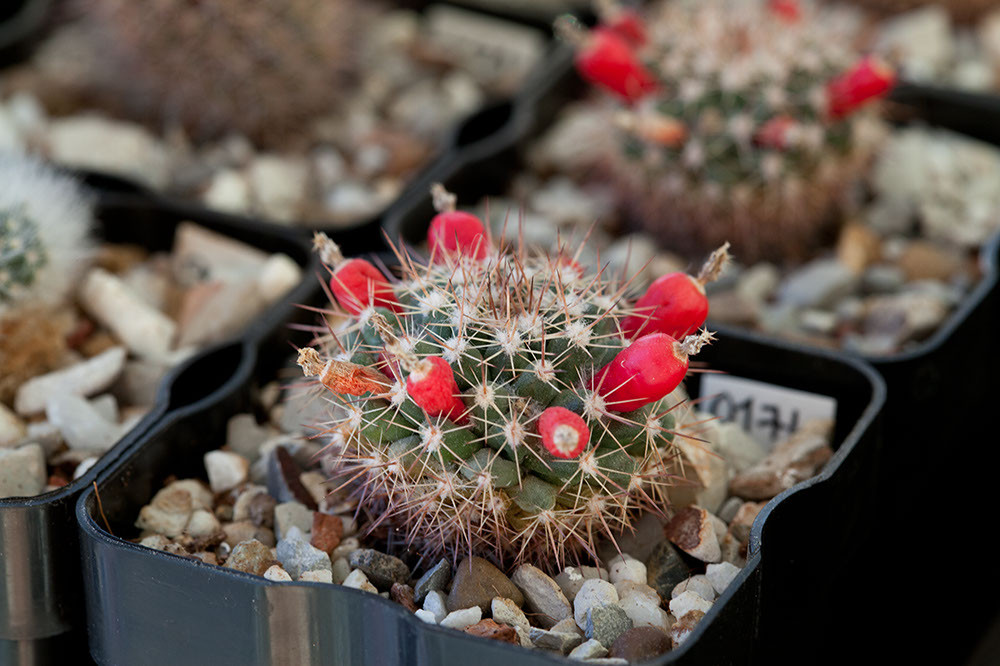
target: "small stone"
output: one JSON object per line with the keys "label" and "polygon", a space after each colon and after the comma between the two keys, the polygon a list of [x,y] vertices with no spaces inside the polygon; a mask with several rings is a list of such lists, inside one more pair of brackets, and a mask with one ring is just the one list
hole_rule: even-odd
{"label": "small stone", "polygon": [[742,499],[735,497],[729,497],[719,510],[718,517],[722,520],[727,523],[731,522],[736,515],[740,508],[745,503]]}
{"label": "small stone", "polygon": [[192,537],[206,537],[220,532],[221,526],[220,522],[212,512],[202,509],[198,509],[193,512],[185,528],[185,532]]}
{"label": "small stone", "polygon": [[92,113],[71,115],[51,121],[46,133],[47,145],[47,155],[53,162],[71,167],[113,174],[131,180],[138,180],[154,188],[161,189],[168,184],[170,177],[170,157],[165,144],[140,125],[111,119]]}
{"label": "small stone", "polygon": [[331,553],[331,557],[334,559],[342,558],[347,559],[353,551],[360,549],[360,542],[355,538],[349,537],[342,540],[340,545]]}
{"label": "small stone", "polygon": [[275,564],[277,564],[271,548],[256,540],[250,540],[236,544],[225,563],[225,567],[257,575],[262,575]]}
{"label": "small stone", "polygon": [[344,181],[332,188],[326,196],[324,202],[327,210],[335,221],[342,223],[357,221],[377,213],[381,205],[378,195],[364,184],[351,181]]}
{"label": "small stone", "polygon": [[691,577],[675,586],[670,595],[671,599],[675,598],[686,592],[693,592],[708,601],[713,601],[716,596],[716,592],[709,578],[703,574],[699,574]]}
{"label": "small stone", "polygon": [[454,611],[450,613],[439,622],[440,626],[456,629],[462,631],[479,622],[482,617],[482,611],[478,606]]}
{"label": "small stone", "polygon": [[89,451],[106,451],[118,440],[122,433],[121,429],[116,422],[109,422],[92,404],[78,396],[70,394],[56,394],[46,403],[46,416],[48,421],[59,428],[63,439],[71,449]]}
{"label": "small stone", "polygon": [[454,609],[466,608],[476,606],[485,612],[490,606],[494,597],[501,597],[510,599],[519,605],[523,604],[524,598],[520,590],[495,566],[483,558],[472,556],[463,560],[457,567],[448,599],[448,607]]}
{"label": "small stone", "polygon": [[203,202],[206,206],[215,210],[238,214],[250,212],[250,188],[244,176],[235,170],[225,169],[214,174],[207,188],[201,197]]}
{"label": "small stone", "polygon": [[415,588],[415,598],[418,603],[422,603],[428,592],[434,590],[444,590],[451,578],[451,566],[447,559],[442,558],[438,563],[424,573],[416,583]]}
{"label": "small stone", "polygon": [[[261,495],[267,496],[267,492],[265,487],[258,485],[247,485],[239,490],[239,493],[232,505],[231,520],[238,521],[251,520],[251,515],[250,508],[252,501]],[[273,508],[272,511],[271,520],[267,527],[273,527]]]}
{"label": "small stone", "polygon": [[276,445],[267,453],[267,487],[270,494],[280,502],[296,501],[315,511],[318,507],[312,496],[302,484],[300,478],[302,470],[289,451],[282,445]]}
{"label": "small stone", "polygon": [[584,582],[574,600],[574,620],[579,628],[585,629],[587,620],[587,613],[592,608],[605,605],[616,604],[619,599],[614,585],[609,582],[598,579],[591,579]]}
{"label": "small stone", "polygon": [[699,610],[690,610],[677,620],[672,626],[669,633],[672,643],[675,648],[682,644],[688,637],[700,620],[704,617],[705,613]]}
{"label": "small stone", "polygon": [[334,560],[332,566],[333,582],[337,584],[343,584],[344,581],[350,573],[350,566],[346,558],[339,558]]}
{"label": "small stone", "polygon": [[306,582],[333,583],[333,574],[331,570],[323,569],[304,571],[299,578],[299,581]]}
{"label": "small stone", "polygon": [[[812,477],[834,454],[829,444],[833,423],[829,420],[816,420],[806,424],[774,449],[763,461],[730,479],[730,492],[745,499],[754,500],[767,500],[799,482]],[[690,533],[686,533],[688,541],[693,543]],[[719,561],[709,559],[704,561]]]}
{"label": "small stone", "polygon": [[428,611],[421,609],[415,610],[415,616],[425,622],[431,624],[437,624],[434,614]]}
{"label": "small stone", "polygon": [[272,429],[258,424],[253,414],[237,414],[229,419],[227,425],[226,448],[241,455],[251,462],[256,461],[259,456],[262,445],[272,435]]}
{"label": "small stone", "polygon": [[667,538],[685,552],[700,560],[707,562],[718,562],[721,558],[721,552],[715,530],[708,511],[697,507],[688,507],[676,513],[665,528]]}
{"label": "small stone", "polygon": [[611,647],[609,654],[612,658],[624,659],[630,662],[646,661],[666,652],[671,649],[671,642],[667,634],[653,627],[644,626],[634,628],[622,634]]}
{"label": "small stone", "polygon": [[435,622],[440,622],[448,613],[447,600],[443,592],[439,591],[430,591],[425,598],[423,604],[423,609],[433,613],[435,617]]}
{"label": "small stone", "polygon": [[928,241],[916,240],[909,243],[897,261],[897,265],[903,272],[907,281],[914,281],[927,279],[932,280],[947,281],[962,270],[964,262],[962,256],[956,252],[945,249],[939,244]]}
{"label": "small stone", "polygon": [[346,587],[349,587],[372,593],[378,595],[378,589],[371,584],[363,572],[358,569],[354,569],[344,580],[342,584]]}
{"label": "small stone", "polygon": [[264,573],[264,577],[269,580],[279,582],[292,582],[292,578],[280,565],[276,564],[268,568]]}
{"label": "small stone", "polygon": [[541,629],[532,626],[529,632],[530,638],[534,645],[540,648],[548,649],[557,651],[562,654],[565,654],[583,642],[584,638],[580,633],[560,632]]}
{"label": "small stone", "polygon": [[293,526],[288,530],[288,534],[278,542],[276,549],[277,558],[283,566],[293,577],[298,578],[303,572],[318,569],[332,569],[331,561],[328,554],[312,546],[303,539],[301,532],[298,528]]}
{"label": "small stone", "polygon": [[850,223],[843,227],[838,239],[836,251],[838,261],[856,275],[862,274],[866,268],[880,259],[881,255],[881,240],[878,234],[866,225],[859,223]]}
{"label": "small stone", "polygon": [[672,590],[677,584],[690,576],[690,570],[672,544],[668,541],[663,541],[653,553],[647,561],[647,584],[655,590],[662,598],[669,598]]}
{"label": "small stone", "polygon": [[834,303],[853,289],[857,278],[848,267],[836,260],[820,259],[807,264],[786,277],[778,292],[778,300],[780,304],[801,307],[811,307],[822,308]]}
{"label": "small stone", "polygon": [[[631,528],[615,534],[613,542],[609,540],[601,542],[598,547],[598,554],[601,560],[607,562],[613,559],[621,553],[625,553],[638,560],[645,561],[664,538],[663,531],[663,520],[655,514],[647,512],[631,524]],[[600,578],[608,579],[606,571]],[[585,571],[591,567],[581,567]]]}
{"label": "small stone", "polygon": [[302,281],[302,270],[296,262],[285,254],[278,253],[270,256],[264,264],[257,278],[257,288],[260,296],[264,303],[270,304],[276,302]]}
{"label": "small stone", "polygon": [[[572,602],[581,587],[586,580],[597,578],[603,580],[608,580],[608,573],[606,569],[587,566],[580,567],[566,567],[563,571],[556,575],[554,579],[560,587],[568,601]],[[662,526],[660,530],[662,536]]]}
{"label": "small stone", "polygon": [[617,583],[620,581],[631,581],[645,584],[647,579],[647,574],[646,567],[642,562],[627,554],[618,555],[608,563],[609,579],[611,583]]}
{"label": "small stone", "polygon": [[523,564],[517,568],[511,579],[522,592],[529,610],[535,614],[534,619],[537,624],[543,627],[550,627],[559,621],[572,615],[572,609],[568,601],[555,581],[539,569],[529,564]]}
{"label": "small stone", "polygon": [[740,568],[726,562],[715,564],[709,564],[706,568],[706,576],[715,590],[716,594],[721,595],[733,581],[740,572]]}
{"label": "small stone", "polygon": [[308,534],[312,528],[313,522],[313,511],[298,502],[293,501],[279,504],[274,508],[274,520],[276,536],[281,540],[292,527],[296,527],[300,532]]}
{"label": "small stone", "polygon": [[681,617],[691,610],[696,610],[707,613],[713,603],[692,591],[685,591],[670,601],[668,605],[671,613],[676,617]]}
{"label": "small stone", "polygon": [[221,450],[209,451],[204,456],[204,463],[209,480],[210,487],[214,493],[221,493],[236,487],[246,481],[249,475],[249,460],[238,454]]}
{"label": "small stone", "polygon": [[599,641],[595,639],[589,639],[578,646],[571,651],[568,656],[572,659],[583,660],[589,660],[603,657],[608,654],[608,649]]}
{"label": "small stone", "polygon": [[588,639],[596,639],[607,647],[611,646],[619,636],[633,627],[632,621],[624,610],[616,604],[607,604],[609,605],[591,607],[586,613],[585,634]]}
{"label": "small stone", "polygon": [[380,589],[389,589],[393,583],[404,583],[409,579],[410,573],[409,568],[398,558],[370,549],[358,549],[351,553],[348,559],[352,567],[362,570],[373,584]]}
{"label": "small stone", "polygon": [[765,505],[763,502],[744,502],[740,507],[730,522],[729,527],[729,533],[741,542],[747,543],[753,523],[758,515]]}
{"label": "small stone", "polygon": [[397,583],[393,583],[390,589],[390,598],[406,608],[411,612],[414,612],[418,609],[414,599],[414,589],[408,585]]}
{"label": "small stone", "polygon": [[307,471],[300,474],[300,482],[317,504],[318,506],[323,504],[327,497],[326,478],[320,471]]}
{"label": "small stone", "polygon": [[46,464],[44,451],[38,443],[30,443],[15,449],[8,449],[0,448],[0,498],[13,497],[30,497],[42,493],[46,487]]}
{"label": "small stone", "polygon": [[619,601],[629,596],[638,595],[647,597],[659,604],[660,597],[656,591],[644,582],[640,583],[632,581],[620,581],[614,584],[619,596]]}
{"label": "small stone", "polygon": [[305,197],[308,183],[308,165],[304,160],[271,155],[258,155],[248,168],[248,178],[255,207],[263,214],[280,222],[290,222],[296,218]]}
{"label": "small stone", "polygon": [[114,347],[87,360],[56,371],[29,379],[18,388],[14,403],[15,411],[22,416],[28,416],[44,412],[51,396],[62,394],[69,394],[85,397],[95,395],[108,389],[118,377],[124,366],[126,351],[124,347]]}
{"label": "small stone", "polygon": [[652,626],[665,632],[669,630],[670,624],[670,615],[661,608],[658,597],[652,597],[641,594],[632,594],[620,599],[619,605],[632,621],[633,626]]}
{"label": "small stone", "polygon": [[327,553],[331,553],[340,545],[343,531],[343,524],[339,517],[317,512],[312,513],[311,545]]}
{"label": "small stone", "polygon": [[0,448],[12,447],[23,439],[26,434],[26,427],[24,423],[15,413],[2,403],[0,403]]}
{"label": "small stone", "polygon": [[465,628],[465,632],[472,635],[508,643],[515,644],[519,643],[516,631],[513,627],[498,623],[491,619],[483,619],[476,623]]}
{"label": "small stone", "polygon": [[495,621],[514,627],[518,627],[526,631],[530,630],[530,624],[525,614],[513,600],[505,598],[497,597],[492,600],[491,605],[491,615]]}
{"label": "small stone", "polygon": [[255,539],[273,548],[276,543],[273,531],[267,528],[257,526],[249,521],[241,521],[225,524],[223,524],[222,528],[225,535],[224,541],[232,547],[241,542],[250,539]]}

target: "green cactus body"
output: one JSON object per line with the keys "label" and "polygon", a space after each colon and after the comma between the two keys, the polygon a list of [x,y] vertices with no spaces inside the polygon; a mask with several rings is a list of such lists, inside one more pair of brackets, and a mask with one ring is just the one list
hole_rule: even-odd
{"label": "green cactus body", "polygon": [[[402,279],[392,288],[403,312],[364,310],[310,363],[299,362],[333,391],[332,432],[338,433],[340,474],[355,483],[358,500],[374,515],[380,514],[415,550],[428,557],[477,553],[505,563],[531,561],[550,568],[595,551],[595,541],[627,526],[633,513],[641,509],[663,510],[675,429],[667,398],[635,412],[620,414],[605,411],[602,398],[589,389],[590,376],[625,345],[619,338],[620,322],[630,311],[618,303],[614,286],[595,276],[568,277],[560,267],[566,258],[499,253],[480,261],[466,259],[428,266],[405,260]],[[464,411],[454,419],[428,416],[413,400],[403,367],[431,356],[445,359],[453,372]],[[590,432],[589,444],[575,458],[558,458],[544,448],[537,424],[542,411],[560,405],[583,417]],[[367,368],[384,374],[386,384],[361,396],[345,394],[344,377],[329,377],[327,359],[380,359]]]}
{"label": "green cactus body", "polygon": [[44,268],[48,262],[48,255],[40,237],[38,226],[21,208],[0,210],[0,304],[8,304],[32,286],[40,270]]}

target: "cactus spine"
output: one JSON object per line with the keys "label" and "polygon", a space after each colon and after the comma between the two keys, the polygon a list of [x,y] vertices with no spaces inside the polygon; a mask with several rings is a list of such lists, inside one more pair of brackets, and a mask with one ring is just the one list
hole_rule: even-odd
{"label": "cactus spine", "polygon": [[[556,26],[578,44],[577,65],[583,75],[628,103],[615,118],[622,131],[619,150],[610,150],[600,166],[618,186],[624,204],[633,217],[674,249],[701,254],[729,239],[741,260],[802,258],[818,248],[835,226],[837,205],[870,156],[879,135],[873,115],[857,111],[866,101],[886,91],[893,77],[887,68],[869,59],[858,64],[859,55],[852,47],[854,25],[840,16],[804,4],[793,13],[779,12],[764,0],[708,0],[704,2],[660,2],[652,10],[645,46],[635,46],[607,27],[587,33],[564,16]],[[654,79],[657,85],[625,86],[619,78],[624,70],[632,81]],[[603,59],[601,50],[614,58],[614,69]],[[629,64],[624,49],[631,49],[636,62]]]}
{"label": "cactus spine", "polygon": [[606,282],[602,274],[588,275],[562,250],[553,257],[493,247],[491,239],[471,234],[446,250],[438,243],[427,265],[401,251],[401,279],[392,286],[398,311],[372,306],[377,280],[345,297],[348,303],[367,291],[369,304],[319,346],[300,351],[300,366],[333,394],[335,409],[323,427],[338,448],[339,470],[369,512],[402,534],[407,542],[425,556],[479,554],[504,563],[533,562],[549,569],[594,551],[597,539],[628,526],[634,512],[643,508],[663,511],[677,426],[675,406],[666,399],[687,371],[687,357],[711,338],[706,332],[679,342],[662,333],[629,343],[622,336],[622,321],[631,314],[621,287]]}

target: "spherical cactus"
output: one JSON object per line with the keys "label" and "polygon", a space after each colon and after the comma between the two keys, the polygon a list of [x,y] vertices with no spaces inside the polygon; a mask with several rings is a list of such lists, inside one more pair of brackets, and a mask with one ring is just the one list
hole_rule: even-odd
{"label": "spherical cactus", "polygon": [[678,341],[663,332],[628,340],[621,325],[633,313],[619,285],[606,282],[602,274],[588,275],[561,253],[553,256],[490,246],[484,254],[452,248],[425,264],[401,252],[401,277],[392,287],[399,310],[391,311],[368,299],[359,313],[341,309],[348,322],[319,346],[300,351],[300,366],[333,395],[334,410],[319,427],[333,439],[340,473],[353,488],[364,510],[395,530],[423,556],[479,554],[503,563],[531,562],[550,569],[596,551],[594,542],[628,526],[634,513],[642,509],[664,510],[677,430],[675,406],[667,398],[687,373],[689,357],[712,337],[704,332]]}
{"label": "spherical cactus", "polygon": [[31,377],[53,369],[66,349],[64,337],[72,321],[65,306],[70,290],[82,272],[91,253],[90,229],[92,222],[90,204],[74,181],[30,159],[8,155],[0,157],[0,401],[9,401],[20,384]]}
{"label": "spherical cactus", "polygon": [[277,142],[320,113],[329,112],[342,96],[355,64],[363,8],[350,0],[287,0],[281,3],[264,0],[174,0],[88,0],[91,19],[107,45],[107,72],[103,82],[128,111],[169,123],[180,123],[198,139],[230,132],[242,132],[258,140]]}
{"label": "spherical cactus", "polygon": [[660,2],[652,9],[645,46],[633,47],[619,36],[614,63],[628,60],[619,50],[631,47],[633,59],[655,78],[656,85],[635,86],[636,74],[622,74],[594,61],[593,44],[604,27],[581,37],[580,26],[563,17],[556,25],[579,44],[578,67],[583,76],[624,101],[615,120],[621,130],[617,149],[602,151],[595,166],[615,183],[627,214],[673,249],[699,255],[729,240],[742,261],[800,259],[818,249],[836,231],[838,208],[872,154],[881,133],[876,118],[861,108],[890,89],[894,73],[873,58],[863,58],[853,47],[856,24],[831,10],[816,9],[814,5],[760,0],[708,0],[704,2]]}

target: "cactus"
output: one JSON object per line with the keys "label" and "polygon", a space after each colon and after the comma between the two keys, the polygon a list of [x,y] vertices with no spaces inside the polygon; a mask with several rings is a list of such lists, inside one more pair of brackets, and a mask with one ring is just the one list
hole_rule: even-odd
{"label": "cactus", "polygon": [[364,9],[350,0],[201,0],[194,2],[187,0],[89,0],[90,16],[108,49],[107,71],[103,83],[130,112],[181,125],[199,139],[237,130],[261,141],[276,143],[300,128],[303,123],[333,108],[350,82]]}
{"label": "cactus", "polygon": [[633,514],[642,508],[663,511],[675,436],[683,436],[668,396],[688,372],[688,358],[712,337],[705,331],[679,341],[660,331],[631,341],[623,339],[622,324],[633,312],[625,303],[625,286],[607,283],[602,273],[589,275],[562,249],[554,256],[495,247],[488,233],[447,234],[456,219],[460,230],[486,230],[482,223],[465,213],[457,219],[452,205],[438,188],[434,198],[444,202],[430,238],[432,258],[426,265],[400,250],[401,277],[386,294],[387,280],[363,259],[344,260],[325,236],[316,238],[322,256],[337,263],[329,267],[341,290],[332,294],[348,324],[328,335],[319,347],[300,350],[299,366],[332,393],[336,408],[319,428],[334,440],[339,471],[377,524],[388,524],[423,556],[480,554],[502,563],[533,562],[548,569],[595,552],[595,540],[627,527]]}
{"label": "cactus", "polygon": [[73,285],[82,272],[91,253],[90,228],[92,223],[89,203],[75,182],[32,159],[8,155],[0,156],[0,401],[8,401],[22,382],[55,366],[65,349],[64,335],[72,320],[65,311],[65,302]]}
{"label": "cactus", "polygon": [[710,0],[696,2],[659,2],[647,27],[648,36],[643,47],[621,33],[620,23],[588,32],[568,16],[557,21],[557,29],[577,46],[577,68],[583,76],[624,102],[615,119],[621,131],[618,150],[604,151],[597,166],[617,185],[626,211],[673,249],[701,254],[729,239],[740,259],[801,259],[817,249],[833,234],[839,201],[867,163],[880,134],[874,116],[859,109],[888,89],[894,78],[886,66],[872,58],[860,59],[852,47],[853,23],[807,5],[746,0]]}
{"label": "cactus", "polygon": [[854,0],[856,4],[867,10],[884,15],[890,15],[910,11],[933,4],[944,8],[957,21],[965,23],[971,23],[985,16],[997,7],[996,0]]}

